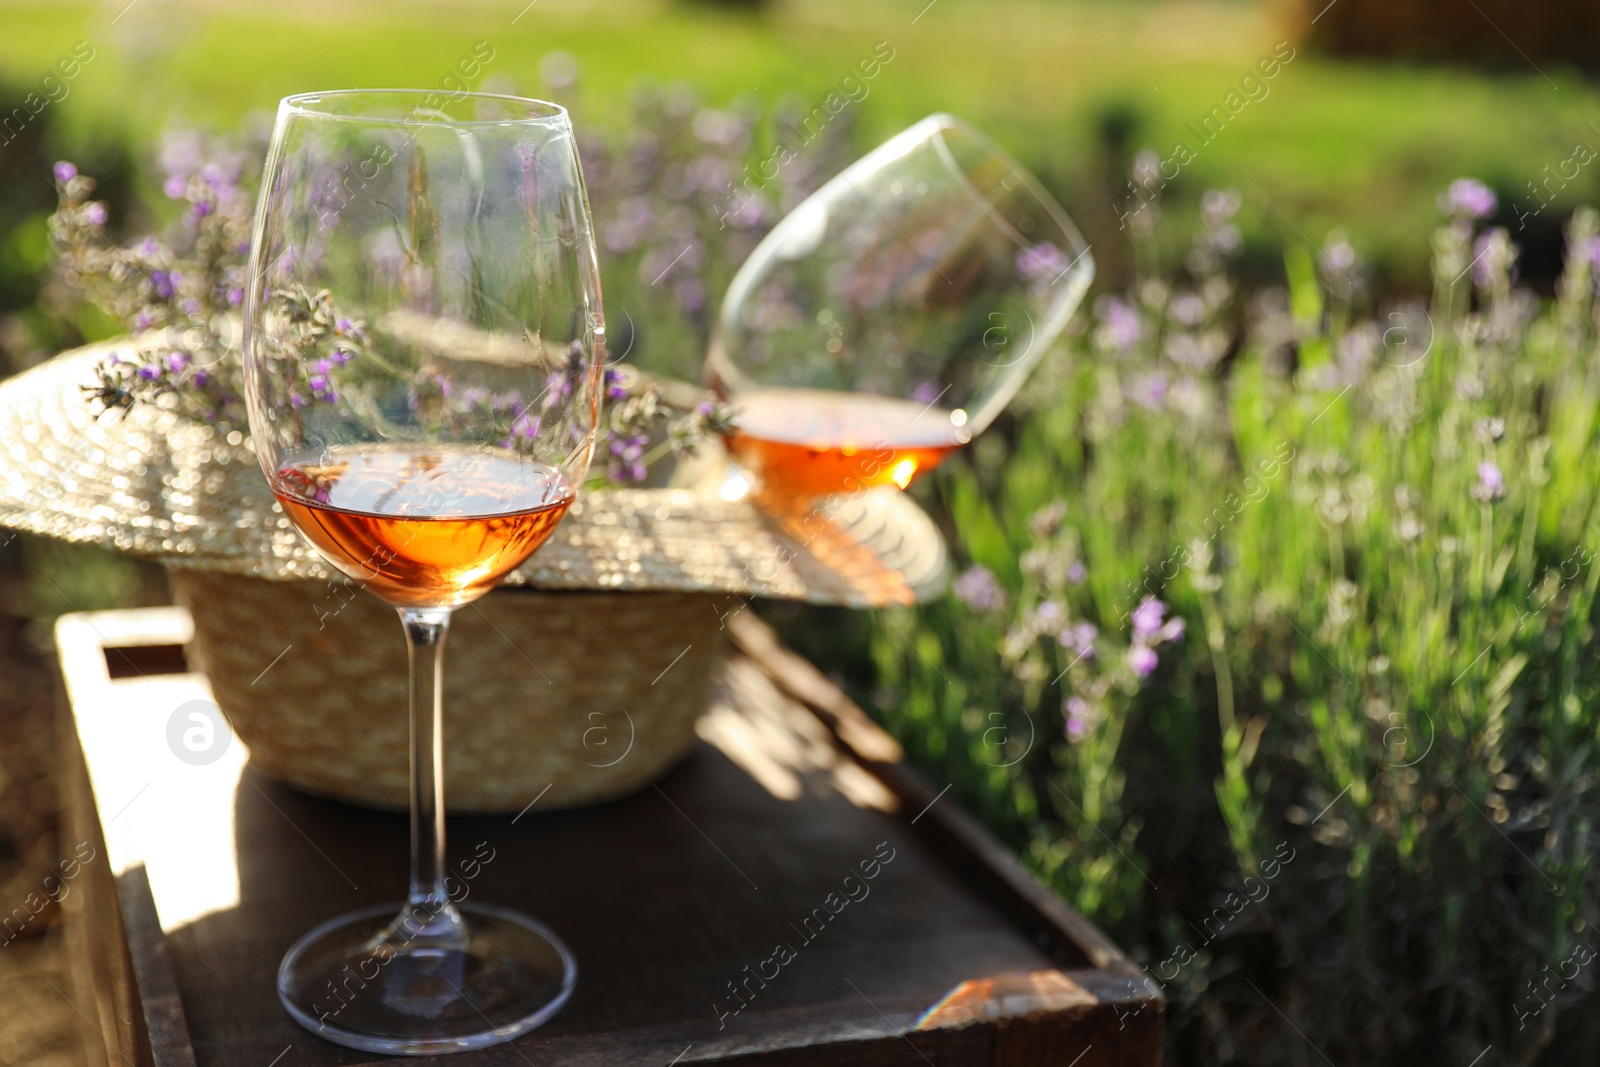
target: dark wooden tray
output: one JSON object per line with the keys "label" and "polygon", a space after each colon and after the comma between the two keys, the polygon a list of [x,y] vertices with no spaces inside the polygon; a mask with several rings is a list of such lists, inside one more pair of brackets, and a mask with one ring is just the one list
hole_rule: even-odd
{"label": "dark wooden tray", "polygon": [[[718,1064],[1154,1065],[1160,1062],[1162,1007],[1158,993],[1100,932],[1037,884],[944,794],[907,770],[895,742],[807,663],[781,647],[748,611],[728,618],[734,644],[696,752],[656,785],[612,804],[576,811],[451,819],[452,856],[494,853],[470,884],[474,898],[524,909],[560,932],[580,962],[574,999],[549,1024],[512,1044],[423,1061],[469,1065]],[[345,911],[398,898],[408,852],[406,818],[309,797],[238,766],[194,773],[166,757],[165,728],[174,707],[206,694],[202,678],[180,672],[186,621],[176,609],[67,617],[58,629],[69,723],[67,833],[93,850],[64,902],[75,961],[73,1002],[85,1019],[92,1063],[114,1065],[334,1065],[386,1060],[323,1042],[296,1026],[278,1005],[273,979],[281,953],[310,926]],[[749,980],[782,942],[795,952],[774,978]],[[876,860],[876,878],[860,881],[860,864]]]}

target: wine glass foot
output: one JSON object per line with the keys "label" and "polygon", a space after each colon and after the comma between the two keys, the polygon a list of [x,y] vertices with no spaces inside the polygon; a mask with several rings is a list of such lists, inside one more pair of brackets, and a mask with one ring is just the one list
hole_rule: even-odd
{"label": "wine glass foot", "polygon": [[466,939],[450,942],[406,936],[396,917],[401,905],[380,906],[338,917],[305,934],[285,955],[278,972],[279,997],[290,1016],[315,1035],[344,1046],[380,1053],[420,1055],[474,1049],[509,1040],[546,1022],[565,1004],[576,982],[576,964],[567,947],[542,924],[508,909],[467,903],[458,907],[465,921]]}

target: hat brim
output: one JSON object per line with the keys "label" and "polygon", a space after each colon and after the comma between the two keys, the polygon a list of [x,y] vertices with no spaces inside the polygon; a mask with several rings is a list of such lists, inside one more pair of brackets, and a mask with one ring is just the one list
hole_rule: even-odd
{"label": "hat brim", "polygon": [[[163,563],[283,580],[338,578],[300,537],[277,504],[242,433],[227,434],[146,403],[124,415],[95,413],[82,388],[94,381],[94,368],[113,351],[127,350],[132,342],[113,342],[71,351],[0,384],[0,525],[67,541],[92,543]],[[811,514],[780,519],[764,514],[747,500],[724,501],[718,492],[683,488],[605,488],[583,494],[555,533],[507,582],[541,588],[702,592],[792,599],[846,606],[883,606],[920,600],[943,591],[948,573],[947,548],[933,523],[907,495],[886,488],[831,500]]]}

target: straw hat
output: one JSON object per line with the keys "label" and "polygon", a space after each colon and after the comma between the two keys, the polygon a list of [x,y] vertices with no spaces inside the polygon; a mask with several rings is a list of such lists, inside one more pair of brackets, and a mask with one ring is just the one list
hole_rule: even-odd
{"label": "straw hat", "polygon": [[[147,403],[125,415],[94,413],[83,391],[98,362],[133,343],[126,340],[71,351],[0,384],[0,525],[68,541],[94,543],[175,566],[280,580],[338,578],[304,543],[282,513],[241,433],[223,433]],[[942,590],[947,571],[946,547],[932,521],[905,495],[885,489],[830,501],[826,522],[773,519],[747,501],[721,498],[722,468],[712,449],[700,449],[703,458],[673,475],[680,487],[604,489],[582,495],[553,537],[506,582],[553,590],[663,591],[785,598],[850,607],[913,602]]]}

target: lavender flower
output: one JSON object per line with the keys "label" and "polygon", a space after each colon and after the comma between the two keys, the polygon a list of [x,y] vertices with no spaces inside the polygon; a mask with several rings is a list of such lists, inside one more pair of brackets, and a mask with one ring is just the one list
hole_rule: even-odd
{"label": "lavender flower", "polygon": [[1157,597],[1144,597],[1132,614],[1133,639],[1127,654],[1127,662],[1137,678],[1142,679],[1148,676],[1155,667],[1158,658],[1153,646],[1161,643],[1178,641],[1185,634],[1185,624],[1181,618],[1166,619],[1167,607]]}
{"label": "lavender flower", "polygon": [[1474,179],[1461,178],[1452,182],[1445,192],[1441,194],[1438,201],[1440,209],[1446,216],[1476,220],[1484,219],[1494,214],[1498,203],[1496,195],[1489,187]]}
{"label": "lavender flower", "polygon": [[685,312],[696,312],[703,307],[706,295],[704,286],[697,278],[689,278],[678,283],[674,290],[674,294],[678,305]]}
{"label": "lavender flower", "polygon": [[973,611],[986,612],[1000,610],[1006,602],[1006,596],[992,572],[981,565],[973,565],[959,575],[952,584],[952,593]]}
{"label": "lavender flower", "polygon": [[1478,479],[1471,489],[1472,496],[1481,502],[1488,503],[1501,499],[1506,495],[1506,484],[1501,469],[1491,461],[1485,461],[1480,463],[1477,469]]}
{"label": "lavender flower", "polygon": [[1154,636],[1160,631],[1167,607],[1157,598],[1146,596],[1132,614],[1133,633],[1136,639],[1148,639]]}
{"label": "lavender flower", "polygon": [[66,161],[61,161],[54,164],[53,171],[56,180],[63,184],[67,183],[77,176],[78,171],[75,165]]}
{"label": "lavender flower", "polygon": [[608,467],[608,472],[614,481],[642,482],[647,477],[647,469],[642,460],[645,447],[650,439],[645,434],[636,436],[612,436],[609,445],[610,457]]}
{"label": "lavender flower", "polygon": [[1063,704],[1065,719],[1065,736],[1072,741],[1080,740],[1087,732],[1089,727],[1089,705],[1082,697],[1074,695],[1066,699]]}
{"label": "lavender flower", "polygon": [[1030,282],[1042,281],[1047,283],[1052,282],[1067,269],[1069,262],[1065,254],[1052,243],[1044,242],[1028,246],[1016,256],[1016,271],[1023,280]]}
{"label": "lavender flower", "polygon": [[1057,639],[1062,647],[1074,653],[1077,659],[1092,659],[1095,655],[1095,640],[1098,635],[1098,629],[1092,623],[1082,622],[1063,629],[1057,634]]}
{"label": "lavender flower", "polygon": [[1143,336],[1143,328],[1138,314],[1131,304],[1117,297],[1103,296],[1095,302],[1094,313],[1102,324],[1099,334],[1103,344],[1119,352],[1126,352]]}
{"label": "lavender flower", "polygon": [[1168,376],[1164,373],[1158,371],[1138,376],[1129,383],[1128,397],[1141,407],[1151,411],[1160,411],[1163,407],[1169,388]]}
{"label": "lavender flower", "polygon": [[1144,679],[1154,670],[1158,662],[1157,653],[1147,645],[1135,644],[1129,648],[1127,655],[1128,664],[1138,678]]}
{"label": "lavender flower", "polygon": [[1065,620],[1065,612],[1061,604],[1053,600],[1044,600],[1034,609],[1033,618],[1033,627],[1036,631],[1047,632],[1054,629]]}

